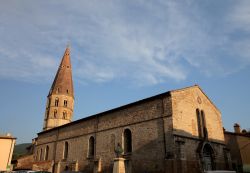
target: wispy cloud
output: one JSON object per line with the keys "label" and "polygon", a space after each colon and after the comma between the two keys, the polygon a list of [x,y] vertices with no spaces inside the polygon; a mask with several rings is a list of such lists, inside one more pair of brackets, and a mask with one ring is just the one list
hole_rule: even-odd
{"label": "wispy cloud", "polygon": [[170,80],[180,81],[188,78],[191,70],[201,72],[207,76],[220,75],[227,75],[237,71],[249,65],[250,25],[249,21],[250,9],[249,0],[238,3],[222,1],[218,4],[214,1],[197,2],[192,0],[184,1],[144,1],[140,0],[136,1],[74,1],[62,1],[58,2],[44,1],[37,2],[26,0],[22,2],[11,0],[1,4],[0,9],[0,77],[25,80],[44,79],[51,79],[61,58],[63,49],[69,39],[72,43],[72,58],[75,74],[78,80],[85,83],[92,82],[106,82],[121,79],[142,85],[156,84]]}

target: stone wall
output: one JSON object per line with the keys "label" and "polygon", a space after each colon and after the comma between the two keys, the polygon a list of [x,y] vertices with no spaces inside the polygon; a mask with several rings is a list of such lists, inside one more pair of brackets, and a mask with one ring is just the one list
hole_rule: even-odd
{"label": "stone wall", "polygon": [[[177,161],[177,167],[182,167],[182,173],[187,172],[198,172],[203,171],[202,150],[203,145],[207,143],[213,148],[214,152],[213,164],[214,168],[218,170],[225,169],[225,159],[224,152],[225,146],[223,130],[221,116],[220,112],[207,96],[203,92],[198,86],[194,86],[194,87],[177,90],[171,92],[173,115],[172,113],[173,123],[173,131],[175,146],[173,150],[175,154],[175,158]],[[205,119],[205,126],[207,129],[207,137],[199,137],[198,130],[198,124],[197,120],[196,109],[204,111]]]}
{"label": "stone wall", "polygon": [[[198,86],[188,88],[169,92],[118,108],[73,122],[46,132],[39,133],[36,150],[38,155],[40,150],[44,151],[47,145],[51,148],[48,160],[54,160],[56,166],[56,170],[62,171],[67,167],[71,169],[87,172],[112,172],[113,160],[116,156],[114,150],[119,142],[124,149],[124,130],[129,129],[132,134],[132,152],[124,155],[125,161],[126,173],[142,173],[147,172],[151,173],[174,172],[201,172],[202,168],[200,161],[200,157],[197,149],[205,140],[198,137],[196,111],[197,107],[205,112],[206,123],[208,131],[208,137],[207,142],[211,143],[216,153],[216,162],[223,164],[223,156],[224,138],[220,112],[201,90]],[[88,150],[90,137],[94,137],[95,141],[95,152],[94,157],[89,157]],[[64,153],[65,142],[69,143],[69,151],[67,159],[64,159]],[[224,168],[219,166],[216,168]],[[179,147],[181,143],[181,150]]]}
{"label": "stone wall", "polygon": [[[44,123],[44,127],[46,130],[52,128],[66,124],[72,122],[74,103],[74,98],[68,95],[58,94],[54,94],[49,97],[48,98],[45,113]],[[55,100],[58,99],[58,106],[55,106]],[[64,101],[66,100],[67,102],[67,106],[64,106]],[[66,113],[65,117],[63,117],[63,112],[67,112]],[[54,111],[57,111],[57,114],[55,115],[54,116]]]}
{"label": "stone wall", "polygon": [[206,96],[198,86],[194,86],[187,89],[178,90],[171,92],[172,104],[173,108],[173,127],[176,134],[193,137],[198,137],[198,129],[196,113],[196,109],[203,110],[205,115],[205,119],[208,135],[209,140],[224,143],[224,136],[223,132],[222,121],[220,112],[207,96]]}
{"label": "stone wall", "polygon": [[[45,151],[46,145],[51,149],[49,155],[49,160],[55,159],[55,163],[63,161],[63,154],[65,142],[67,141],[69,145],[69,153],[66,161],[69,163],[78,161],[78,169],[88,172],[93,172],[94,167],[97,165],[101,165],[102,172],[111,172],[115,155],[114,148],[119,143],[123,145],[123,133],[125,129],[129,129],[132,133],[132,153],[124,156],[132,172],[161,172],[165,169],[164,164],[166,149],[170,150],[173,140],[171,143],[172,136],[168,133],[172,131],[171,108],[171,100],[166,94],[165,96],[159,97],[139,102],[135,104],[119,108],[114,111],[108,111],[108,112],[77,121],[69,125],[67,125],[39,134],[36,150],[38,162],[40,157],[38,152]],[[95,139],[95,158],[88,158],[88,141],[92,135]],[[44,160],[44,152],[42,152],[42,160]]]}
{"label": "stone wall", "polygon": [[33,154],[31,155],[23,156],[17,159],[17,164],[15,168],[16,170],[19,169],[17,170],[24,169],[28,169],[26,170],[32,169],[32,165],[34,161],[34,157]]}
{"label": "stone wall", "polygon": [[39,171],[46,171],[53,172],[53,167],[51,166],[55,163],[52,161],[40,161],[38,162],[34,161],[32,166],[32,170]]}
{"label": "stone wall", "polygon": [[227,146],[230,150],[231,157],[233,165],[233,169],[236,170],[241,173],[242,172],[250,172],[250,155],[249,157],[250,149],[250,136],[246,134],[240,133],[225,132],[225,142]]}
{"label": "stone wall", "polygon": [[250,172],[250,136],[237,136],[237,140],[239,145],[239,148],[242,160],[243,167],[243,171],[246,172]]}

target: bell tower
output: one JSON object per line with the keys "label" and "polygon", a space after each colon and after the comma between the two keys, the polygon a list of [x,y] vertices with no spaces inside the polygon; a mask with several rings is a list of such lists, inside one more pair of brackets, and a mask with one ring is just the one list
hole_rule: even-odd
{"label": "bell tower", "polygon": [[60,65],[58,69],[52,85],[48,95],[44,120],[43,131],[56,127],[69,123],[72,121],[73,112],[74,104],[74,92],[73,87],[72,72],[72,68],[70,58],[70,49],[71,48],[67,47],[61,61]]}

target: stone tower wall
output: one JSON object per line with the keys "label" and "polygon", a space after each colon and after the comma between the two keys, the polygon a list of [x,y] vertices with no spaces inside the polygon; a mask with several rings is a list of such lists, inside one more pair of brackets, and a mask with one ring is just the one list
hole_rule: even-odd
{"label": "stone tower wall", "polygon": [[[48,129],[63,125],[68,123],[71,122],[73,114],[74,102],[74,98],[73,100],[72,96],[59,94],[54,94],[50,96],[49,96],[47,101],[47,105],[45,115],[44,124],[44,128]],[[57,98],[59,101],[58,106],[55,105],[55,102]],[[67,106],[65,105],[64,104],[65,99],[67,102]],[[57,112],[55,116],[55,111]],[[65,112],[66,114],[63,113]]]}
{"label": "stone tower wall", "polygon": [[[73,114],[74,102],[74,93],[72,75],[72,68],[70,60],[70,49],[71,48],[67,47],[63,56],[61,62],[59,66],[53,82],[48,95],[47,98],[47,102],[44,119],[43,130],[47,130],[56,127],[66,124],[71,122]],[[58,103],[56,103],[57,98],[58,99]]]}

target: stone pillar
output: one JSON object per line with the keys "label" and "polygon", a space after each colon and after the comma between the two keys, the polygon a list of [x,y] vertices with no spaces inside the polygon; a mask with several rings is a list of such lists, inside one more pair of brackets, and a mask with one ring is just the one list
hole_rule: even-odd
{"label": "stone pillar", "polygon": [[78,168],[78,159],[73,165],[73,171],[79,171]]}
{"label": "stone pillar", "polygon": [[61,162],[60,160],[57,164],[57,168],[56,173],[60,173],[61,169],[60,171],[61,167]]}
{"label": "stone pillar", "polygon": [[124,160],[126,159],[122,158],[115,158],[114,161],[113,169],[113,173],[125,173],[125,167]]}
{"label": "stone pillar", "polygon": [[48,170],[49,172],[53,172],[53,168],[55,164],[54,161],[55,160],[52,160],[50,166]]}
{"label": "stone pillar", "polygon": [[98,173],[101,172],[101,158],[97,159],[94,161],[94,173]]}

